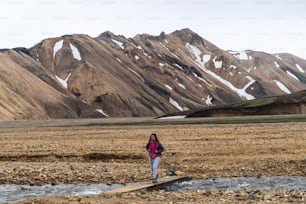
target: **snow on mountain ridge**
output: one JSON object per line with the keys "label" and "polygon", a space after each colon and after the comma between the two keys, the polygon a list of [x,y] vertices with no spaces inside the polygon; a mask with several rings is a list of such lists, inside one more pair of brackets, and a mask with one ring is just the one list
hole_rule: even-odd
{"label": "snow on mountain ridge", "polygon": [[57,42],[56,42],[53,49],[53,57],[54,59],[56,54],[63,46],[63,41],[65,40],[61,40]]}
{"label": "snow on mountain ridge", "polygon": [[296,63],[296,66],[300,72],[305,73],[305,72],[298,63],[297,65]]}
{"label": "snow on mountain ridge", "polygon": [[236,57],[237,59],[242,60],[249,60],[253,58],[246,52],[248,51],[233,51],[229,50],[231,51],[226,51]]}
{"label": "snow on mountain ridge", "polygon": [[79,51],[75,46],[70,43],[70,47],[72,51],[72,53],[75,59],[79,60],[80,61],[81,60],[81,56]]}
{"label": "snow on mountain ridge", "polygon": [[124,46],[123,43],[117,40],[113,39],[110,40],[112,41],[120,47],[120,48],[124,50]]}

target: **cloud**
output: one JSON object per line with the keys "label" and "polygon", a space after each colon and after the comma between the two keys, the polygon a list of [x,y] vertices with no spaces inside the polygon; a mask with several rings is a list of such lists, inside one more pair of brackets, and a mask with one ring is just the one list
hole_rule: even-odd
{"label": "cloud", "polygon": [[306,58],[306,49],[302,42],[306,35],[306,29],[301,25],[305,25],[306,17],[305,13],[306,5],[303,0],[281,0],[277,1],[265,0],[244,1],[240,0],[218,0],[214,1],[198,0],[185,1],[181,0],[157,0],[153,1],[145,0],[128,0],[124,1],[114,0],[64,0],[60,1],[52,0],[29,0],[25,1],[13,0],[2,0],[0,4],[0,25],[2,29],[0,35],[0,48],[21,46],[30,47],[45,38],[59,36],[66,34],[82,33],[96,36],[107,30],[130,37],[140,33],[158,34],[162,31],[168,33],[178,29],[189,27],[200,35],[223,49],[243,50],[248,49],[260,50],[268,52],[289,52]]}

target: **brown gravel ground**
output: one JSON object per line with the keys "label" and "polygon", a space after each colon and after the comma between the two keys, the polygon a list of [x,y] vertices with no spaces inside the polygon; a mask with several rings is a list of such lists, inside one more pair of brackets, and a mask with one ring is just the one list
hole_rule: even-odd
{"label": "brown gravel ground", "polygon": [[[136,182],[150,179],[147,157],[144,147],[151,133],[156,132],[165,149],[159,168],[159,176],[165,176],[170,166],[175,167],[180,175],[186,175],[198,179],[222,177],[295,175],[306,176],[306,123],[274,123],[272,124],[264,124],[184,125],[157,125],[103,126],[99,125],[81,126],[53,127],[32,126],[13,128],[9,127],[0,129],[0,183],[23,184],[37,185],[42,184],[79,183],[125,183]],[[35,198],[26,200],[18,203],[210,203],[238,203],[253,202],[257,203],[274,202],[306,202],[305,192],[301,191],[276,190],[272,191],[254,191],[250,190],[238,191],[225,191],[211,190],[209,191],[189,191],[178,193],[161,191],[143,192],[145,191],[114,195],[103,194],[96,196],[70,196]]]}

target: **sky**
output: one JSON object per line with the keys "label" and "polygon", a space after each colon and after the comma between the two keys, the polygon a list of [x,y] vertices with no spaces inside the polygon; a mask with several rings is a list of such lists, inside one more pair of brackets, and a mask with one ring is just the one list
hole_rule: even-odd
{"label": "sky", "polygon": [[240,51],[249,49],[271,53],[288,52],[306,59],[306,0],[301,0],[0,0],[0,48],[31,47],[47,38],[61,36],[67,34],[87,34],[94,38],[104,31],[110,31],[116,34],[131,37],[143,33],[158,35],[163,31],[167,34],[180,29],[189,28],[220,48],[226,50],[235,50]]}

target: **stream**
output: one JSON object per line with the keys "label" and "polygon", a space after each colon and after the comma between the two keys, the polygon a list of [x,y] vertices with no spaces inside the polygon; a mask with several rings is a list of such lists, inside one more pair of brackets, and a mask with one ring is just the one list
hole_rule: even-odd
{"label": "stream", "polygon": [[[226,190],[226,189],[233,190],[241,190],[245,189],[262,190],[287,189],[290,190],[299,189],[306,192],[306,177],[298,176],[278,176],[274,177],[246,177],[224,178],[220,178],[200,180],[194,180],[176,183],[164,188],[166,191],[179,192],[177,191],[196,190],[207,190],[211,189]],[[6,184],[4,185],[0,185],[0,203],[19,200],[33,197],[57,195],[94,195],[114,189],[123,187],[125,185],[117,184],[110,185],[104,184],[72,184],[50,185],[35,186],[23,185]]]}
{"label": "stream", "polygon": [[118,188],[123,187],[123,185],[119,184],[108,185],[106,184],[70,184],[50,185],[34,186],[26,185],[22,185],[7,184],[3,185],[0,185],[0,203],[2,203],[10,201],[14,201],[28,198],[33,197],[45,196],[66,195],[96,195],[102,192],[104,192]]}
{"label": "stream", "polygon": [[177,191],[196,190],[208,190],[212,189],[225,190],[243,190],[247,189],[258,190],[271,190],[284,189],[293,190],[298,189],[302,190],[306,192],[306,177],[298,176],[276,176],[274,177],[247,177],[225,178],[220,178],[201,180],[192,180],[174,184],[165,188],[166,191],[174,191],[179,192]]}

